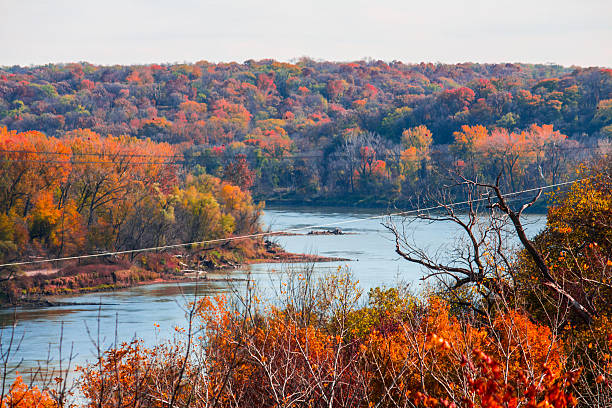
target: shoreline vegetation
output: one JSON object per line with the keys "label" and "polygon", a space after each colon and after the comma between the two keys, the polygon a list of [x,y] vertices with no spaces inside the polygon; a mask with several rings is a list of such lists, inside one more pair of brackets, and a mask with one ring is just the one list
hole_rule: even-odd
{"label": "shoreline vegetation", "polygon": [[[354,200],[349,198],[343,197],[333,198],[321,196],[318,196],[307,199],[296,197],[287,197],[283,198],[273,197],[262,198],[261,202],[265,202],[265,208],[269,209],[286,208],[320,209],[320,208],[339,209],[344,209],[349,208],[361,212],[379,212],[383,214],[387,212],[414,211],[426,206],[422,205],[416,205],[410,201],[397,203],[381,200],[376,201],[369,197]],[[524,212],[528,214],[540,214],[545,215],[552,202],[548,198],[544,197]]]}

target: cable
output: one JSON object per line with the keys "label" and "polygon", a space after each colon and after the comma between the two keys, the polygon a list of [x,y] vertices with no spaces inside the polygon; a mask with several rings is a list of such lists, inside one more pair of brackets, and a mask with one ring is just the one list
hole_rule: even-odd
{"label": "cable", "polygon": [[[213,152],[198,152],[198,155],[184,157],[184,154],[167,155],[155,154],[136,154],[114,153],[84,153],[80,152],[72,153],[67,153],[48,151],[11,150],[6,150],[2,149],[0,154],[5,153],[37,154],[48,155],[75,156],[108,156],[109,158],[120,157],[135,157],[158,158],[180,158],[182,155],[184,159],[181,163],[186,163],[190,161],[194,161],[200,158],[216,158],[220,156]],[[298,154],[287,156],[282,156],[276,159],[309,159],[324,158],[326,154],[322,152],[318,154]],[[554,149],[560,151],[583,150],[593,150],[601,148],[597,146],[577,146],[575,147],[558,147]],[[376,154],[376,158],[395,158],[400,156],[398,154],[381,153],[383,154]],[[328,156],[339,157],[349,157],[350,155],[346,154],[332,153]],[[30,159],[21,159],[25,161]]]}
{"label": "cable", "polygon": [[[22,158],[4,158],[0,157],[0,161],[9,162],[31,162],[46,163],[69,164],[118,164],[118,161],[76,161],[46,160]],[[200,156],[191,156],[181,161],[163,162],[123,162],[123,164],[134,165],[181,165],[198,164],[198,159],[202,158],[206,159],[221,158],[213,154],[209,155],[207,154]],[[282,160],[289,160],[324,159],[327,157],[323,154],[318,155],[298,155],[275,157],[271,159]],[[372,160],[389,159],[400,159],[400,154],[380,154],[372,157]],[[179,156],[131,155],[112,156],[115,157],[166,157],[170,158]],[[350,155],[344,154],[338,154],[332,153],[328,158],[334,159],[351,157]],[[593,147],[585,147],[579,149],[596,149]],[[44,154],[51,154],[54,152],[36,152]],[[0,154],[12,151],[0,150]],[[357,160],[363,159],[355,155],[353,158]],[[106,154],[100,154],[100,156],[106,156]],[[33,152],[21,152],[24,153],[35,153]],[[575,149],[566,149],[570,151]],[[561,151],[565,149],[557,149]]]}
{"label": "cable", "polygon": [[98,156],[121,157],[148,157],[155,158],[160,157],[173,158],[180,157],[180,154],[171,155],[149,154],[138,154],[116,153],[108,153],[104,152],[96,153],[74,152],[65,153],[52,151],[42,151],[20,150],[8,150],[2,149],[0,153],[12,153],[35,154],[60,155],[69,156]]}
{"label": "cable", "polygon": [[67,164],[107,164],[116,165],[120,164],[125,165],[181,165],[186,163],[184,162],[123,162],[101,161],[72,161],[50,160],[24,159],[20,159],[4,158],[0,157],[0,162],[25,162],[44,163]]}
{"label": "cable", "polygon": [[[309,226],[292,228],[283,230],[258,233],[239,236],[192,242],[167,245],[129,250],[117,251],[66,257],[32,261],[23,261],[0,264],[0,267],[16,266],[36,264],[51,262],[57,262],[106,256],[155,251],[182,247],[194,245],[199,245],[224,242],[228,242],[241,239],[254,238],[313,229],[328,227],[389,217],[402,216],[435,210],[449,206],[453,207],[470,203],[489,200],[488,196],[483,198],[469,200],[447,204],[443,204],[420,209],[415,209],[392,213],[373,216],[362,218]],[[507,197],[547,189],[563,186],[586,180],[587,178],[583,178],[572,181],[559,183],[503,194],[502,197]]]}

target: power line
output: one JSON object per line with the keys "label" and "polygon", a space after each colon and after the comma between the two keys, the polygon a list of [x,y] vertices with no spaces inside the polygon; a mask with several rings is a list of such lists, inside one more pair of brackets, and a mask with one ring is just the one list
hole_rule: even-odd
{"label": "power line", "polygon": [[118,162],[108,161],[74,161],[68,160],[64,161],[58,160],[49,160],[27,159],[22,159],[4,158],[0,157],[0,162],[22,162],[29,163],[27,162],[42,163],[67,164],[100,164],[123,165],[181,165],[186,163],[184,162],[124,162],[116,161]]}
{"label": "power line", "polygon": [[[209,151],[200,151],[196,154],[185,157],[185,153],[181,154],[168,155],[156,154],[133,154],[129,153],[83,152],[73,152],[67,153],[51,151],[10,150],[6,149],[1,149],[0,153],[10,153],[33,154],[69,156],[108,156],[109,158],[124,157],[168,158],[178,158],[183,157],[185,161],[192,160],[203,157],[207,157],[218,158],[219,154]],[[288,156],[283,156],[278,159],[299,159],[322,158],[327,155],[323,152],[315,154],[296,154]],[[577,146],[573,147],[555,147],[554,150],[560,151],[583,150],[595,150],[601,148],[598,146]],[[395,157],[400,154],[387,153],[379,153],[375,155],[381,157]],[[351,155],[345,153],[341,154],[335,152],[328,154],[328,156],[341,157],[347,157]],[[206,147],[213,148],[218,146]]]}
{"label": "power line", "polygon": [[[489,197],[484,197],[478,199],[468,200],[447,204],[442,204],[425,208],[408,210],[404,211],[355,219],[302,227],[291,228],[283,230],[257,233],[239,236],[191,242],[136,249],[100,253],[65,257],[31,261],[22,261],[0,264],[0,267],[17,266],[37,264],[51,262],[60,262],[72,260],[92,258],[105,256],[118,255],[147,252],[184,247],[194,245],[198,245],[228,242],[243,239],[256,238],[313,229],[329,227],[389,217],[404,216],[426,212],[448,207],[453,207],[481,201],[488,201]],[[564,186],[588,179],[588,177],[572,181],[552,184],[544,186],[503,194],[502,197],[508,197],[553,188]]]}
{"label": "power line", "polygon": [[1,149],[0,153],[11,153],[34,154],[56,155],[69,156],[98,156],[121,157],[147,157],[154,158],[161,157],[172,158],[176,158],[182,156],[179,154],[172,155],[150,154],[142,154],[120,153],[96,152],[67,152],[67,153],[52,151],[42,151],[20,150],[15,150]]}
{"label": "power line", "polygon": [[[102,153],[67,153],[48,151],[9,150],[3,150],[0,150],[0,154],[6,153],[27,154],[53,155],[66,156],[90,156],[115,158],[122,157],[168,158],[184,158],[183,162],[196,161],[200,158],[220,158],[219,154],[212,152],[199,152],[195,155],[190,155],[186,157],[181,154],[172,155],[144,154],[117,154],[100,152]],[[325,157],[324,153],[319,154],[302,154],[287,156],[282,156],[277,159],[308,159],[321,158]],[[19,159],[25,161],[34,159],[23,158],[24,159]]]}
{"label": "power line", "polygon": [[[94,161],[48,160],[24,158],[4,158],[0,157],[0,161],[11,162],[31,162],[46,163],[69,164],[112,164],[147,165],[182,165],[197,164],[199,159],[206,159],[223,158],[213,153],[203,152],[207,154],[200,154],[196,156],[187,156],[182,161],[162,162],[131,162],[109,161]],[[41,152],[8,150],[0,150],[0,154],[5,153],[44,154],[49,155],[78,156],[96,156],[101,157],[108,156],[109,158],[126,157],[165,158],[179,158],[181,155],[157,155],[123,154],[117,155],[113,154],[101,153],[74,154],[66,153],[39,151]],[[323,153],[319,154],[309,154],[273,157],[271,159],[282,160],[292,160],[325,159],[326,155]],[[401,154],[384,153],[374,155],[371,159],[399,159]],[[358,155],[332,153],[326,156],[329,158],[350,158],[361,159]],[[590,150],[599,149],[599,147],[589,146],[569,148],[558,148],[557,151],[581,150]]]}

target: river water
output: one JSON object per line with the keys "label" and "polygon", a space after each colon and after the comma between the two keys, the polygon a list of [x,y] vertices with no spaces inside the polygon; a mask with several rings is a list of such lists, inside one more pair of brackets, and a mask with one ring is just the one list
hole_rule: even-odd
{"label": "river water", "polygon": [[[196,290],[201,296],[229,292],[229,283],[217,281],[195,283],[145,285],[113,292],[89,294],[61,298],[61,300],[85,303],[101,303],[102,305],[82,305],[32,309],[0,310],[0,326],[5,349],[12,324],[16,318],[15,333],[22,343],[11,359],[15,362],[22,361],[21,370],[26,372],[46,360],[48,353],[57,357],[61,338],[63,358],[71,348],[74,354],[73,364],[82,364],[93,359],[96,354],[93,340],[99,339],[105,348],[117,341],[128,341],[136,337],[141,338],[148,344],[153,344],[167,333],[172,333],[174,327],[185,323],[184,306]],[[347,266],[358,281],[365,292],[371,287],[396,284],[398,280],[412,282],[417,291],[423,271],[395,255],[392,236],[382,224],[383,219],[372,219],[379,211],[330,208],[293,208],[267,208],[263,216],[263,223],[274,231],[318,225],[338,223],[345,235],[311,235],[277,236],[272,238],[290,252],[318,254],[324,256],[351,259],[343,262],[320,263],[313,266],[316,273]],[[415,221],[409,225],[408,232],[422,248],[443,249],[452,245],[459,232],[456,226],[448,222],[431,223],[423,221]],[[297,268],[297,265],[258,264],[231,273],[231,277],[246,277],[248,272],[260,287],[270,287],[286,268]],[[528,231],[532,236],[545,225],[545,216],[529,215],[526,222]],[[241,282],[233,282],[234,288],[240,290]],[[221,273],[211,277],[225,277]]]}

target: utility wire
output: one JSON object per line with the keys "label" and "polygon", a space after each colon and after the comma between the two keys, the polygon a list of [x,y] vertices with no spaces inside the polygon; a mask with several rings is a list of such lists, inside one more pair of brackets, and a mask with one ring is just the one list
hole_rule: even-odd
{"label": "utility wire", "polygon": [[[194,245],[198,245],[227,242],[243,239],[254,238],[289,233],[311,229],[323,228],[389,217],[404,216],[426,212],[447,207],[451,207],[489,200],[489,197],[468,200],[447,204],[442,204],[425,208],[408,210],[404,211],[361,218],[308,226],[285,229],[284,230],[264,232],[239,236],[191,242],[136,249],[100,253],[30,261],[22,261],[0,264],[0,267],[16,266],[37,264],[51,262],[57,262],[106,256],[128,254],[154,251],[184,247]],[[568,185],[588,179],[589,178],[584,178],[571,181],[552,184],[544,186],[503,194],[502,197],[507,197],[547,189]]]}
{"label": "utility wire", "polygon": [[186,163],[184,161],[178,162],[137,162],[127,162],[115,161],[117,162],[109,161],[78,161],[64,160],[66,161],[58,160],[49,160],[27,159],[22,159],[4,158],[0,157],[0,162],[24,162],[43,163],[66,164],[100,164],[123,165],[181,165]]}
{"label": "utility wire", "polygon": [[5,152],[10,153],[35,154],[57,155],[68,156],[98,156],[121,157],[140,157],[155,158],[159,157],[172,158],[176,158],[182,156],[179,154],[172,155],[150,154],[135,154],[127,153],[91,152],[66,152],[68,153],[53,151],[43,151],[21,150],[9,150],[1,149],[0,154]]}
{"label": "utility wire", "polygon": [[[199,159],[205,159],[223,158],[214,154],[203,154],[205,155],[191,156],[178,161],[156,162],[143,162],[97,161],[48,160],[24,158],[0,157],[0,162],[32,162],[45,163],[68,164],[112,164],[141,165],[181,165],[198,164]],[[0,150],[0,156],[4,153],[46,154],[50,155],[79,156],[109,156],[109,158],[126,157],[165,158],[180,158],[180,155],[131,155],[127,154],[121,155],[115,155],[103,153],[79,154],[75,154],[52,152],[38,152],[22,151]],[[324,153],[319,154],[282,156],[272,158],[279,160],[290,160],[323,159],[327,158]],[[379,159],[399,159],[401,154],[376,154],[371,157],[372,160]],[[353,155],[333,153],[328,155],[328,158],[336,159],[341,158],[349,158],[362,159],[357,155]],[[588,150],[598,149],[598,147],[581,147],[579,148],[558,148],[557,151],[574,150]]]}
{"label": "utility wire", "polygon": [[[119,153],[111,153],[101,152],[97,153],[75,152],[65,153],[61,152],[49,151],[12,150],[1,149],[0,154],[5,153],[35,154],[48,155],[73,156],[108,156],[109,158],[124,157],[166,158],[179,158],[183,157],[185,161],[196,160],[199,158],[215,158],[220,156],[217,153],[204,151],[205,152],[196,152],[198,155],[190,155],[184,158],[184,154],[167,155],[157,154],[141,154]],[[322,152],[317,154],[298,154],[287,156],[283,156],[279,159],[299,159],[322,158],[326,155]],[[578,146],[574,147],[556,147],[555,150],[560,151],[583,150],[595,150],[601,148],[598,146]],[[398,154],[380,153],[375,155],[378,157],[395,157],[400,155]],[[340,157],[348,157],[348,154],[330,153],[329,156]]]}

